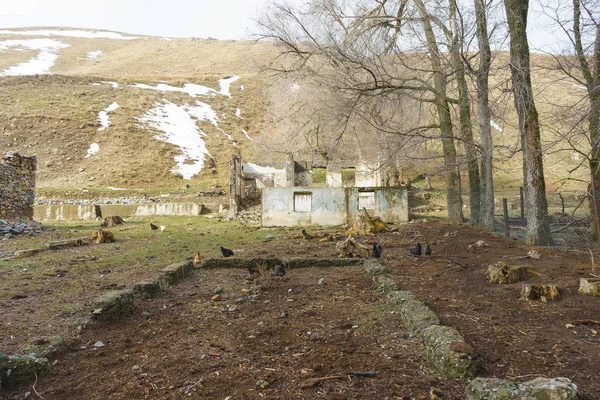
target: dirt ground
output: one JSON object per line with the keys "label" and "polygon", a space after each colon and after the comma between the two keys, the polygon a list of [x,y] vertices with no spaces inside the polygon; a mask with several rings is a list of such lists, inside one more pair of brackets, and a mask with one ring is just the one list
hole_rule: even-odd
{"label": "dirt ground", "polygon": [[[360,266],[333,268],[290,269],[284,279],[272,277],[254,297],[242,294],[239,290],[250,287],[244,270],[196,270],[160,298],[138,302],[134,314],[116,323],[72,329],[73,339],[67,350],[59,357],[51,371],[40,376],[37,383],[0,394],[0,398],[13,399],[32,398],[55,399],[259,399],[263,398],[282,399],[430,399],[432,387],[446,399],[462,399],[468,380],[443,378],[426,364],[418,341],[407,336],[398,317]],[[577,384],[583,397],[600,400],[600,359],[597,355],[600,348],[600,298],[580,295],[577,291],[580,277],[591,276],[592,268],[588,253],[556,253],[537,247],[541,258],[523,258],[531,248],[517,241],[485,233],[468,226],[431,221],[401,225],[398,231],[360,239],[368,244],[378,240],[383,243],[382,263],[388,267],[390,276],[397,280],[403,290],[411,290],[439,316],[443,324],[455,327],[479,354],[482,362],[481,376],[505,378],[520,382],[540,377],[568,377]],[[532,265],[540,274],[527,277],[526,283],[555,283],[561,290],[561,299],[544,303],[519,300],[522,284],[490,285],[485,274],[488,265],[498,262]],[[335,243],[281,237],[246,251],[243,256],[335,257]],[[18,319],[28,298],[2,301],[2,320]],[[408,249],[418,241],[432,243],[433,256],[408,257]],[[50,334],[55,315],[49,314],[31,321],[43,333]],[[340,376],[310,388],[301,387],[311,377]],[[348,376],[346,371],[376,371],[376,377]],[[467,250],[467,246],[483,239],[489,246]],[[223,300],[211,301],[219,287],[223,288]],[[48,290],[60,291],[60,287],[48,285]],[[94,347],[99,340],[105,346]]]}

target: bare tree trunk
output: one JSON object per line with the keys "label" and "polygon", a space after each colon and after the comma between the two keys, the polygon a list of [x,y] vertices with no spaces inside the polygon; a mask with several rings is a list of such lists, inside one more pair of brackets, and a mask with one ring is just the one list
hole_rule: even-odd
{"label": "bare tree trunk", "polygon": [[462,200],[460,191],[461,187],[461,181],[457,161],[457,157],[452,127],[452,123],[449,104],[447,98],[447,90],[446,75],[442,68],[442,65],[435,35],[430,22],[429,16],[422,0],[415,0],[420,13],[422,26],[425,34],[432,68],[434,77],[435,99],[435,103],[438,115],[446,173],[447,189],[447,198],[448,218],[453,221],[463,223]]}
{"label": "bare tree trunk", "polygon": [[491,131],[491,114],[489,104],[489,74],[491,63],[491,53],[487,27],[486,0],[475,0],[476,19],[477,27],[476,31],[479,47],[480,54],[479,67],[477,73],[477,91],[478,119],[481,141],[481,202],[479,226],[485,230],[494,231],[494,210],[495,206],[494,199],[493,176],[493,141]]}
{"label": "bare tree trunk", "polygon": [[519,130],[522,135],[525,185],[525,212],[527,220],[527,242],[534,244],[546,245],[553,243],[549,227],[548,215],[543,166],[538,115],[534,102],[530,74],[530,58],[526,32],[528,5],[528,0],[504,0],[509,28],[511,69],[515,103],[519,121]]}
{"label": "bare tree trunk", "polygon": [[[593,53],[591,57],[587,58],[583,48],[581,26],[581,7],[580,0],[573,0],[573,36],[575,44],[575,51],[579,60],[580,68],[585,80],[587,89],[590,109],[588,115],[588,126],[590,137],[591,149],[589,159],[590,172],[595,184],[595,188],[600,188],[600,93],[598,89],[600,84],[600,26],[597,26]],[[590,197],[590,210],[594,210],[594,206],[593,202],[596,201],[596,205],[600,210],[600,196],[596,196],[596,198]],[[592,234],[597,240],[600,234],[597,230],[596,222],[592,220],[591,227]]]}
{"label": "bare tree trunk", "polygon": [[459,115],[461,138],[463,142],[466,156],[469,182],[470,210],[471,220],[471,224],[475,225],[479,225],[480,221],[480,205],[481,191],[479,169],[477,152],[477,148],[474,142],[471,117],[471,111],[470,98],[466,78],[465,65],[461,57],[460,52],[462,45],[462,38],[459,34],[456,0],[450,0],[450,14],[452,30],[452,41],[451,51],[454,64],[456,80],[457,80],[459,99]]}

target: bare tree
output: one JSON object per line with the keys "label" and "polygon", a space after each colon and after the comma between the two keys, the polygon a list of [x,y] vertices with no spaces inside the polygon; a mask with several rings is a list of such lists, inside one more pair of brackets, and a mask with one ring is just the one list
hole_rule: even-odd
{"label": "bare tree", "polygon": [[485,0],[474,0],[476,23],[476,33],[479,50],[479,65],[476,73],[477,101],[478,110],[477,115],[481,141],[481,202],[479,226],[487,230],[494,231],[494,205],[493,168],[493,142],[491,130],[491,114],[489,102],[489,77],[491,65],[491,52],[488,33],[487,18],[487,6]]}
{"label": "bare tree", "polygon": [[[422,144],[435,138],[441,141],[448,192],[447,200],[449,219],[463,221],[459,167],[450,108],[458,102],[447,95],[447,80],[454,72],[454,65],[443,58],[446,54],[439,49],[436,28],[429,20],[432,16],[421,1],[410,2],[389,0],[351,3],[333,0],[314,0],[308,8],[298,9],[286,4],[272,4],[269,12],[258,22],[262,27],[262,36],[280,43],[282,49],[274,69],[282,73],[300,70],[346,100],[345,113],[338,113],[345,120],[339,135],[347,134],[352,126],[358,126],[356,121],[389,140],[393,136],[399,138],[394,146],[384,146],[390,151],[404,150],[408,156],[416,154],[415,144]],[[418,118],[399,120],[396,105],[409,101],[415,102]],[[390,159],[395,158],[388,152]]]}
{"label": "bare tree", "polygon": [[515,106],[518,116],[523,155],[523,164],[525,183],[525,212],[527,220],[527,241],[531,243],[545,245],[553,243],[549,227],[547,198],[546,197],[539,123],[532,90],[530,70],[530,56],[526,30],[529,5],[529,0],[504,0],[510,36],[510,64],[513,86]]}

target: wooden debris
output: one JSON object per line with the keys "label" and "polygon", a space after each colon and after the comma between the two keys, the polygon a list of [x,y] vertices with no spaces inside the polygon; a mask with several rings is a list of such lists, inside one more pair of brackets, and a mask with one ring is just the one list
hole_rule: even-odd
{"label": "wooden debris", "polygon": [[310,388],[315,386],[322,382],[322,381],[334,379],[345,379],[346,377],[347,376],[339,375],[335,375],[333,376],[329,376],[317,378],[310,378],[306,380],[306,381],[302,383],[301,388]]}
{"label": "wooden debris", "polygon": [[388,229],[386,224],[378,217],[370,217],[368,213],[364,207],[358,215],[357,215],[355,224],[351,228],[346,231],[345,235],[369,235],[375,232],[387,231]]}
{"label": "wooden debris", "polygon": [[67,247],[77,247],[86,244],[84,239],[82,238],[79,238],[75,239],[71,239],[49,242],[47,245],[48,249],[53,250],[62,248]]}
{"label": "wooden debris", "polygon": [[560,293],[559,288],[555,285],[524,285],[522,289],[521,296],[521,300],[539,300],[543,302],[550,300],[556,300],[560,299]]}
{"label": "wooden debris", "polygon": [[519,282],[529,274],[535,274],[540,275],[531,266],[527,265],[509,266],[502,262],[498,262],[497,264],[488,266],[487,273],[489,279],[489,283],[500,284],[506,284]]}
{"label": "wooden debris", "polygon": [[118,225],[125,224],[125,221],[119,216],[111,216],[104,218],[103,223],[102,221],[101,227],[108,228]]}
{"label": "wooden debris", "polygon": [[115,239],[113,235],[110,231],[106,231],[101,229],[101,230],[94,232],[91,237],[91,240],[96,243],[110,243],[115,241]]}
{"label": "wooden debris", "polygon": [[360,258],[369,258],[371,249],[367,246],[365,246],[357,242],[352,236],[348,236],[345,240],[336,243],[336,250],[338,257],[345,258],[351,258],[355,257]]}
{"label": "wooden debris", "polygon": [[301,231],[302,236],[305,240],[309,240],[313,238],[314,236],[307,233],[305,229],[302,229],[302,233]]}
{"label": "wooden debris", "polygon": [[595,296],[600,296],[600,278],[580,278],[580,286],[578,291],[583,294]]}
{"label": "wooden debris", "polygon": [[489,244],[486,242],[482,240],[480,240],[475,243],[467,246],[468,251],[470,251],[474,249],[474,248],[478,248],[489,247]]}

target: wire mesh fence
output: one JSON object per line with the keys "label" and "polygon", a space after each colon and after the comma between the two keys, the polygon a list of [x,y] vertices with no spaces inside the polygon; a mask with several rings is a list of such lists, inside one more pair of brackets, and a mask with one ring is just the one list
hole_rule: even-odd
{"label": "wire mesh fence", "polygon": [[[589,205],[589,201],[591,194],[583,191],[547,192],[548,210],[548,219],[549,231],[546,237],[542,237],[541,241],[556,250],[567,251],[600,252],[600,245],[595,239],[592,227],[596,222],[593,212]],[[522,197],[522,192],[518,191],[496,193],[496,220],[495,229],[498,234],[512,237],[525,241],[527,237],[527,224]]]}

